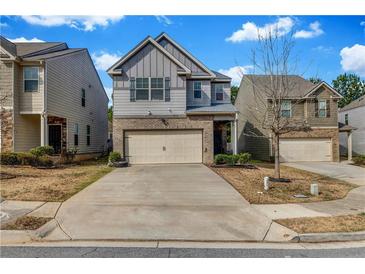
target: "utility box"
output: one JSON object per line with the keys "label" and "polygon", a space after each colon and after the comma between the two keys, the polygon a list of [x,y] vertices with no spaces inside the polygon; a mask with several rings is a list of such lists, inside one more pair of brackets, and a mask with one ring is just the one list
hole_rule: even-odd
{"label": "utility box", "polygon": [[311,195],[316,196],[320,195],[319,194],[319,190],[318,185],[317,183],[312,183],[310,186],[310,191]]}

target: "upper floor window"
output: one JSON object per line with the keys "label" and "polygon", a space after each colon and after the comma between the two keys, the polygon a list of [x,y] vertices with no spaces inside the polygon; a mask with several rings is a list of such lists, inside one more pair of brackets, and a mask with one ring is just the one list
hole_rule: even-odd
{"label": "upper floor window", "polygon": [[151,78],[151,100],[162,100],[164,99],[163,78]]}
{"label": "upper floor window", "polygon": [[318,117],[325,118],[323,117],[327,117],[327,101],[325,100],[319,100],[318,103]]}
{"label": "upper floor window", "polygon": [[37,67],[24,67],[24,91],[27,92],[37,92],[39,89],[39,68]]}
{"label": "upper floor window", "polygon": [[201,99],[202,97],[202,82],[200,81],[194,81],[193,84],[194,99]]}
{"label": "upper floor window", "polygon": [[345,114],[345,125],[348,125],[349,124],[348,115],[349,114]]}
{"label": "upper floor window", "polygon": [[81,103],[82,107],[85,107],[86,103],[86,94],[85,89],[82,89],[81,92]]}
{"label": "upper floor window", "polygon": [[149,100],[149,78],[136,78],[136,100]]}
{"label": "upper floor window", "polygon": [[86,134],[87,132],[86,136],[86,140],[87,146],[90,146],[91,140],[90,141],[91,130],[90,125],[87,125],[86,128]]}
{"label": "upper floor window", "polygon": [[215,87],[215,100],[218,101],[223,101],[224,95],[224,85],[222,84],[216,84]]}
{"label": "upper floor window", "polygon": [[289,100],[282,100],[281,103],[281,117],[283,117],[290,118],[292,113],[291,112],[291,101]]}

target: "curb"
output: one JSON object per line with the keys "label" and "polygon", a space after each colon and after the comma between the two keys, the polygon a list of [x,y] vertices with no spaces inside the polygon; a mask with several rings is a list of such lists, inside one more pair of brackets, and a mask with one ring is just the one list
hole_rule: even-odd
{"label": "curb", "polygon": [[34,231],[29,231],[30,235],[31,235],[32,239],[36,240],[40,240],[48,235],[59,226],[58,225],[57,220],[53,219],[51,220],[36,230]]}
{"label": "curb", "polygon": [[352,232],[330,233],[316,233],[300,234],[292,239],[290,242],[314,243],[333,242],[359,241],[365,240],[365,231],[361,231],[357,232]]}

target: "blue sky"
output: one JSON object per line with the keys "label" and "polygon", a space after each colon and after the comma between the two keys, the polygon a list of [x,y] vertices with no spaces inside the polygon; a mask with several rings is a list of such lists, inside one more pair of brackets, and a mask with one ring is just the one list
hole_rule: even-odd
{"label": "blue sky", "polygon": [[112,81],[104,70],[148,35],[154,37],[163,31],[167,33],[211,69],[223,72],[234,78],[237,83],[239,79],[238,66],[245,72],[249,72],[251,64],[251,49],[258,45],[253,34],[257,34],[257,28],[263,28],[277,25],[284,34],[290,32],[294,33],[295,39],[295,54],[300,57],[297,73],[302,74],[306,77],[317,76],[330,83],[342,72],[354,72],[365,78],[365,16],[241,16],[113,16],[82,17],[68,16],[1,16],[1,35],[14,40],[20,40],[64,41],[68,43],[69,47],[86,47],[92,55],[105,88],[110,95]]}

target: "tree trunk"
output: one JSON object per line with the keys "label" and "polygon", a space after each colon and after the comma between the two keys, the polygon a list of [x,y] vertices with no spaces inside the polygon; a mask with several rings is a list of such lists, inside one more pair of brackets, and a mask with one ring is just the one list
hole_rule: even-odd
{"label": "tree trunk", "polygon": [[275,175],[274,173],[275,178],[279,179],[280,177],[280,157],[279,142],[280,138],[278,134],[274,134],[274,138],[275,156]]}

